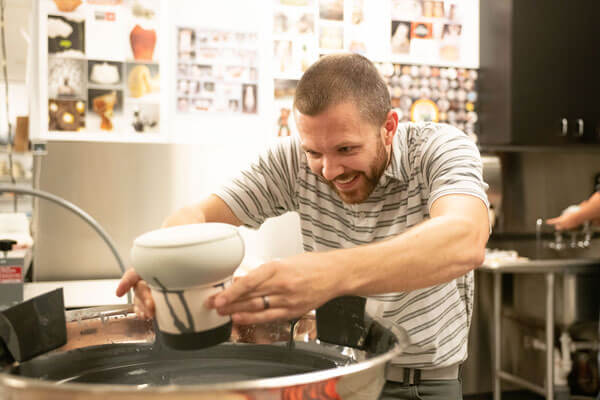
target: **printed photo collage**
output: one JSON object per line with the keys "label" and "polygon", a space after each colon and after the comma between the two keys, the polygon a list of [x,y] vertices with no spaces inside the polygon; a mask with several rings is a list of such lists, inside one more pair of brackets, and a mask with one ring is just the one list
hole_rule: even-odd
{"label": "printed photo collage", "polygon": [[319,17],[318,29],[319,51],[321,55],[345,50],[360,54],[367,55],[369,51],[367,39],[369,35],[369,25],[366,7],[367,0],[319,0],[319,5],[318,9]]}
{"label": "printed photo collage", "polygon": [[315,22],[316,18],[316,11],[313,0],[296,1],[282,0],[275,0],[274,4],[273,27],[273,37],[274,73],[277,79],[297,79],[318,57]]}
{"label": "printed photo collage", "polygon": [[176,108],[178,113],[217,112],[258,114],[258,37],[256,32],[209,30],[191,27],[177,27],[177,46],[176,85],[177,101]]}
{"label": "printed photo collage", "polygon": [[87,3],[73,6],[73,2],[55,0],[47,15],[48,64],[48,132],[71,131],[103,134],[111,132],[121,134],[160,132],[160,112],[159,99],[160,89],[159,65],[157,59],[158,11],[159,1],[128,1],[118,2],[103,0],[94,0]]}
{"label": "printed photo collage", "polygon": [[341,51],[344,49],[344,0],[319,0],[318,9],[319,14],[318,35],[319,50],[320,54]]}
{"label": "printed photo collage", "polygon": [[393,107],[398,114],[400,121],[409,121],[418,122],[429,121],[446,123],[454,126],[470,135],[475,139],[478,131],[478,111],[477,104],[478,98],[477,85],[478,73],[476,69],[471,69],[422,65],[407,65],[387,63],[376,63],[377,67],[387,83],[390,93]]}
{"label": "printed photo collage", "polygon": [[273,31],[274,106],[277,119],[275,126],[275,133],[277,137],[289,136],[294,128],[291,113],[291,106],[297,82],[310,65],[319,58],[317,29],[318,13],[317,0],[274,0]]}
{"label": "printed photo collage", "polygon": [[391,50],[392,56],[409,56],[418,58],[431,59],[432,55],[439,59],[439,63],[450,62],[457,62],[461,60],[461,55],[463,24],[461,13],[461,3],[457,0],[392,0],[391,21]]}

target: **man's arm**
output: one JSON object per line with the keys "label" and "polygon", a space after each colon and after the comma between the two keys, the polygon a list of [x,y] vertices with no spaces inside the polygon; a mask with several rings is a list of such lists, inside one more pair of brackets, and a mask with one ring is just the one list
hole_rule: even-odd
{"label": "man's arm", "polygon": [[[209,301],[208,305],[217,308],[221,314],[232,314],[234,322],[241,324],[258,323],[276,319],[287,319],[299,316],[335,297],[348,294],[365,295],[414,290],[449,281],[468,272],[482,264],[489,232],[487,207],[482,200],[474,196],[453,194],[441,197],[433,203],[430,212],[430,219],[391,239],[358,247],[319,253],[305,253],[265,264],[234,283],[226,290]],[[261,296],[269,296],[270,309],[265,310]]]}
{"label": "man's arm", "polygon": [[460,276],[481,265],[485,256],[485,248],[489,235],[489,223],[486,205],[478,198],[467,195],[446,195],[433,202],[430,212],[431,218],[400,235],[388,240],[339,252],[332,252],[332,257],[339,258],[339,262],[344,262],[350,267],[344,271],[338,268],[339,277],[345,293],[362,295],[413,290],[447,282]]}
{"label": "man's arm", "polygon": [[239,227],[242,223],[235,215],[229,206],[217,195],[212,194],[205,199],[197,204],[181,208],[167,218],[163,223],[163,227],[209,222],[219,222],[234,225]]}

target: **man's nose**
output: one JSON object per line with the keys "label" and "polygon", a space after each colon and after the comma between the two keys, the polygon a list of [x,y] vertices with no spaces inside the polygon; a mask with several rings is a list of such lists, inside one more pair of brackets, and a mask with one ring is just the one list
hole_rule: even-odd
{"label": "man's nose", "polygon": [[340,175],[343,174],[343,166],[338,163],[335,159],[331,158],[324,158],[322,161],[322,176],[329,181],[333,180]]}

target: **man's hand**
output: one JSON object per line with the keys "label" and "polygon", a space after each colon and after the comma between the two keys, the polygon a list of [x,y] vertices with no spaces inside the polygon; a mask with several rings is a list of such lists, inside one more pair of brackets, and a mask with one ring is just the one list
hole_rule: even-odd
{"label": "man's hand", "polygon": [[[318,307],[332,298],[339,296],[337,281],[343,277],[338,276],[328,261],[327,253],[305,253],[281,260],[268,262],[253,270],[246,276],[238,279],[227,289],[207,300],[207,307],[216,308],[221,315],[231,315],[234,323],[242,325],[261,323],[276,320],[284,320],[298,317]],[[266,310],[263,296],[267,296],[268,306]]]}
{"label": "man's hand", "polygon": [[121,297],[129,291],[133,286],[135,295],[134,302],[134,310],[138,317],[142,319],[150,319],[154,317],[155,311],[155,304],[152,297],[150,289],[146,282],[142,280],[140,276],[132,268],[127,270],[121,279],[117,288],[116,293],[117,297]]}

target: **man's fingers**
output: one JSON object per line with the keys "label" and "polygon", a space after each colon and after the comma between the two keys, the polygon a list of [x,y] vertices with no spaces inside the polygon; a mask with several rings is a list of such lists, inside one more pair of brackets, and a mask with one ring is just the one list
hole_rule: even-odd
{"label": "man's fingers", "polygon": [[137,282],[141,281],[141,277],[137,274],[133,268],[126,271],[123,275],[119,283],[116,292],[116,296],[120,297],[127,293],[129,289],[135,286]]}
{"label": "man's fingers", "polygon": [[228,315],[243,312],[257,312],[266,310],[265,305],[270,309],[285,306],[288,304],[279,296],[267,296],[267,301],[265,302],[263,295],[253,298],[237,301],[216,309],[222,315]]}
{"label": "man's fingers", "polygon": [[144,318],[151,318],[154,316],[155,306],[152,296],[150,288],[145,281],[140,281],[134,286],[135,298],[134,302],[144,313]]}
{"label": "man's fingers", "polygon": [[249,294],[267,280],[272,277],[275,271],[271,266],[262,266],[252,271],[247,275],[234,282],[226,289],[215,297],[213,301],[207,303],[218,308],[222,307],[227,304],[230,304],[243,297]]}

